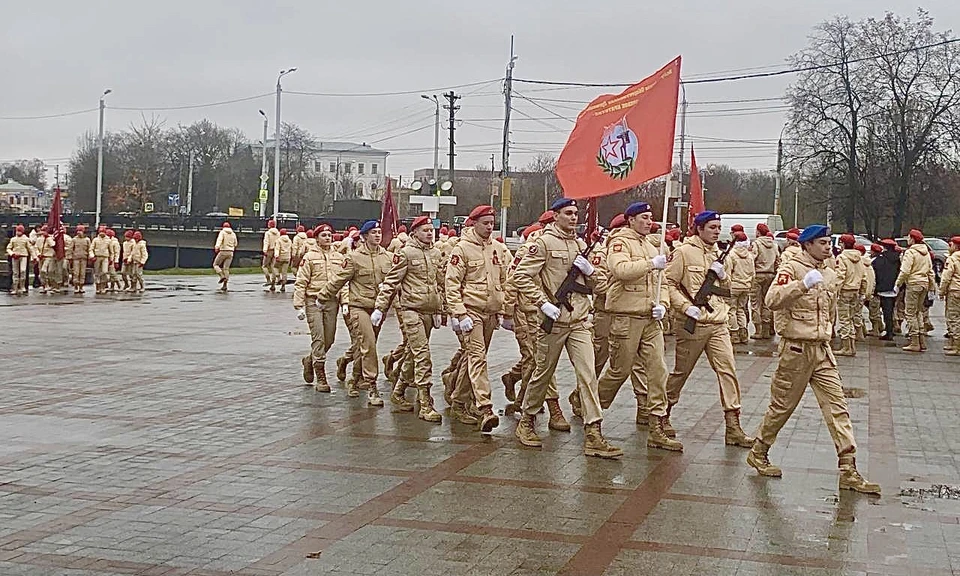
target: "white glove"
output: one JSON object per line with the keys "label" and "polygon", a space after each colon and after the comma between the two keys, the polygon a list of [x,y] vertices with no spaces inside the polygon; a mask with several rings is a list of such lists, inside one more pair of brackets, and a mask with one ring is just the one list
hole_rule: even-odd
{"label": "white glove", "polygon": [[297,318],[300,322],[301,321],[305,320],[306,316],[304,309],[300,308],[299,308],[297,309],[296,310],[297,314]]}
{"label": "white glove", "polygon": [[928,291],[927,298],[932,301],[937,299],[937,295],[936,291]]}
{"label": "white glove", "polygon": [[652,311],[652,315],[654,319],[658,321],[663,319],[666,313],[666,309],[662,304],[658,304],[653,306]]}
{"label": "white glove", "polygon": [[812,269],[807,272],[802,281],[804,285],[807,289],[811,289],[816,286],[823,282],[823,277],[820,271],[816,269]]}
{"label": "white glove", "polygon": [[541,311],[549,318],[555,321],[560,317],[561,311],[558,307],[549,302],[545,302],[541,307]]}
{"label": "white glove", "polygon": [[657,254],[659,255],[654,256],[652,260],[652,265],[654,270],[665,270],[667,263],[667,257],[661,254]]}
{"label": "white glove", "polygon": [[725,279],[726,275],[723,264],[715,260],[710,266],[710,270],[712,270],[716,273],[717,277],[721,280]]}
{"label": "white glove", "polygon": [[514,331],[515,327],[514,320],[510,318],[503,318],[501,322],[501,326],[506,330],[510,331]]}
{"label": "white glove", "polygon": [[451,316],[450,319],[450,325],[453,330],[456,334],[461,332],[461,328],[460,321],[455,317]]}
{"label": "white glove", "polygon": [[340,311],[343,316],[347,316],[349,313],[349,307],[346,303],[340,306]]}
{"label": "white glove", "polygon": [[699,320],[702,314],[701,310],[695,306],[690,306],[685,310],[685,314],[689,317],[695,320]]}
{"label": "white glove", "polygon": [[459,327],[462,332],[470,332],[473,327],[473,323],[472,318],[468,316],[464,316],[464,318],[459,321]]}
{"label": "white glove", "polygon": [[595,269],[593,265],[584,257],[578,254],[574,259],[573,264],[586,276],[590,276],[594,273]]}
{"label": "white glove", "polygon": [[434,314],[433,317],[433,328],[438,329],[442,327],[442,319],[440,314]]}
{"label": "white glove", "polygon": [[372,312],[370,317],[372,323],[375,327],[380,325],[383,320],[383,313],[378,308]]}

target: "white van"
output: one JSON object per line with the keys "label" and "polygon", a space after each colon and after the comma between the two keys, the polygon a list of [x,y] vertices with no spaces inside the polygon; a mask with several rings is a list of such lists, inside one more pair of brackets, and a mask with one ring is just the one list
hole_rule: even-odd
{"label": "white van", "polygon": [[756,228],[758,224],[765,223],[771,232],[783,229],[783,223],[781,215],[771,214],[734,214],[721,214],[721,229],[720,240],[725,242],[731,240],[732,236],[731,231],[732,226],[739,224],[743,226],[745,232],[749,239],[753,240],[756,236]]}

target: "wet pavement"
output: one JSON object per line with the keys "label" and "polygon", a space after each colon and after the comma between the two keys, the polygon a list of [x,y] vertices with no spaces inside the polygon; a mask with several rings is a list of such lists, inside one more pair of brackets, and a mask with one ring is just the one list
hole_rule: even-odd
{"label": "wet pavement", "polygon": [[[582,431],[551,432],[540,418],[543,451],[523,449],[514,440],[511,414],[489,439],[447,417],[438,426],[348,397],[340,385],[328,396],[301,385],[299,359],[309,347],[306,327],[293,314],[290,294],[264,294],[253,275],[233,278],[231,294],[215,294],[215,277],[151,277],[144,296],[58,296],[0,297],[0,438],[0,575],[102,576],[119,574],[237,576],[400,574],[434,575],[835,574],[960,574],[960,359],[942,356],[942,303],[934,307],[935,336],[929,354],[911,355],[872,339],[855,358],[839,358],[859,446],[858,465],[868,478],[883,485],[881,499],[837,491],[836,455],[812,393],[808,393],[771,452],[771,460],[785,469],[781,480],[761,478],[743,462],[747,451],[725,446],[716,381],[704,359],[696,369],[672,418],[686,451],[681,455],[646,449],[645,432],[634,425],[634,402],[626,386],[604,420],[604,433],[626,452],[619,462],[582,457]],[[758,342],[739,349],[736,363],[743,395],[744,429],[753,433],[765,411],[775,360],[770,342]],[[496,408],[506,405],[499,377],[519,357],[512,333],[495,332],[490,358]],[[452,332],[442,329],[432,339],[437,374],[456,349]],[[390,316],[381,334],[381,355],[399,341],[397,321]],[[557,379],[564,398],[572,386],[572,371],[564,356]],[[337,356],[349,343],[344,328],[331,352]]]}

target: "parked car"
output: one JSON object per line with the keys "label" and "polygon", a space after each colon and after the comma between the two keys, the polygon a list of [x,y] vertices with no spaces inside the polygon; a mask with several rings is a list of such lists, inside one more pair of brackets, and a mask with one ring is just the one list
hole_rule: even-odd
{"label": "parked car", "polygon": [[227,213],[214,211],[215,212],[209,212],[204,215],[206,217],[213,217],[224,218],[229,217]]}
{"label": "parked car", "polygon": [[733,214],[721,214],[721,226],[720,241],[728,241],[732,238],[731,229],[733,225],[738,224],[742,225],[746,234],[750,239],[754,239],[756,235],[756,228],[758,224],[763,223],[767,225],[770,230],[779,230],[783,228],[783,221],[781,215],[771,214]]}
{"label": "parked car", "polygon": [[[774,232],[774,239],[780,250],[782,251],[786,248],[787,242],[787,235],[790,230],[778,230]],[[802,233],[803,229],[800,229]]]}
{"label": "parked car", "polygon": [[[864,246],[869,253],[870,246],[874,243],[870,239],[864,236],[855,234],[854,236],[856,244]],[[839,241],[841,234],[833,234],[831,237],[831,244],[835,253],[838,253],[842,248]]]}
{"label": "parked car", "polygon": [[[945,241],[939,238],[934,237],[924,238],[924,241],[930,250],[932,260],[935,273],[938,278],[941,274],[945,265],[946,260],[949,256],[949,244]],[[906,237],[901,237],[896,239],[897,244],[905,249],[908,245]]]}

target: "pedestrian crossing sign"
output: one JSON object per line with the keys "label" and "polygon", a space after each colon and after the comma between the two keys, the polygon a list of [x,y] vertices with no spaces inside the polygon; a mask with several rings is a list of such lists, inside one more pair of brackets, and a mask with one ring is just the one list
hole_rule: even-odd
{"label": "pedestrian crossing sign", "polygon": [[266,189],[261,188],[259,191],[259,199],[262,203],[263,202],[267,201],[268,197],[268,190]]}

